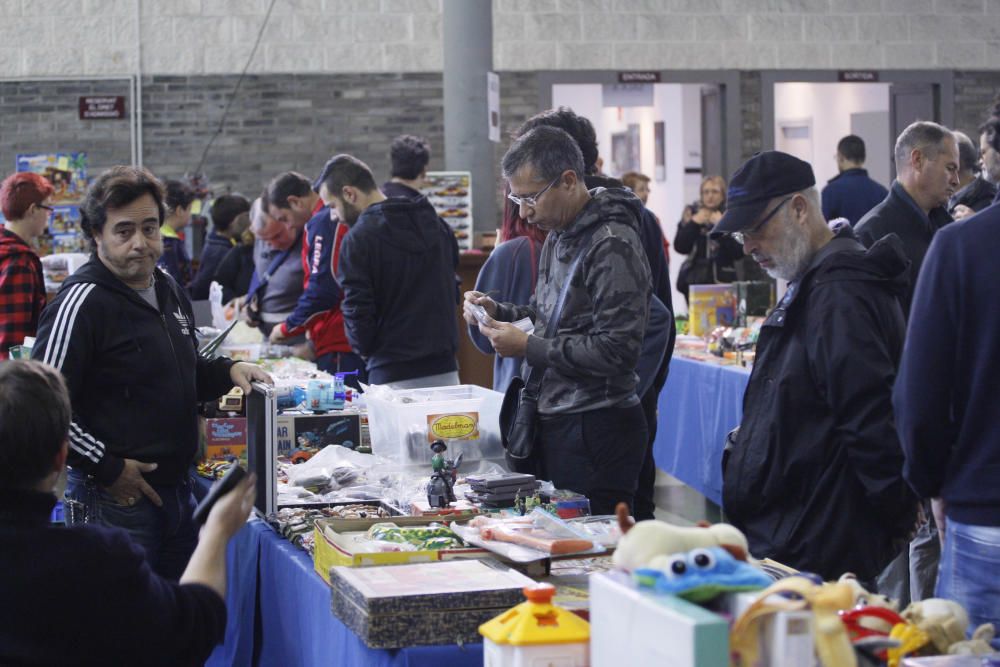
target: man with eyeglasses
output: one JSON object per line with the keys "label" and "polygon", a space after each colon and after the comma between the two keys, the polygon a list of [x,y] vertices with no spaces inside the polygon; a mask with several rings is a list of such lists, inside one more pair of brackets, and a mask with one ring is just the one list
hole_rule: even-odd
{"label": "man with eyeglasses", "polygon": [[774,151],[756,154],[733,175],[728,194],[729,207],[713,233],[730,233],[742,243],[745,252],[773,277],[788,281],[787,291],[761,327],[754,367],[744,396],[742,424],[727,441],[723,459],[723,508],[728,520],[746,533],[752,554],[833,579],[851,571],[869,586],[902,549],[916,514],[916,501],[902,477],[902,452],[893,421],[891,394],[906,331],[898,296],[906,288],[905,273],[908,264],[895,237],[884,238],[866,251],[846,223],[831,230],[824,219],[811,165],[787,154]]}
{"label": "man with eyeglasses", "polygon": [[[501,165],[511,190],[509,197],[525,221],[549,231],[539,259],[538,282],[529,305],[498,303],[480,292],[466,292],[465,320],[477,325],[501,357],[525,357],[532,374],[543,373],[538,397],[537,447],[542,476],[561,489],[569,489],[588,496],[593,514],[612,514],[620,501],[632,508],[646,451],[647,426],[637,391],[636,369],[647,325],[651,288],[649,266],[638,234],[643,205],[635,195],[621,188],[588,190],[584,181],[584,159],[579,144],[562,129],[542,125],[515,139]],[[564,286],[569,286],[554,335],[546,334]],[[534,322],[534,332],[529,335],[511,323],[527,316]],[[477,322],[470,305],[480,304],[489,316],[484,323]]]}
{"label": "man with eyeglasses", "polygon": [[8,176],[0,186],[0,204],[5,220],[0,227],[0,299],[4,304],[0,311],[0,361],[8,358],[10,348],[22,344],[26,337],[35,336],[40,315],[46,301],[46,296],[41,262],[31,243],[45,232],[52,212],[51,201],[54,189],[50,182],[39,174],[23,172]]}

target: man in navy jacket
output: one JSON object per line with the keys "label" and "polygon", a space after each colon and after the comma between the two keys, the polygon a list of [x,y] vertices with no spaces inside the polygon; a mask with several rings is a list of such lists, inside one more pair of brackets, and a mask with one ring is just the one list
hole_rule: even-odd
{"label": "man in navy jacket", "polygon": [[71,405],[65,382],[55,368],[35,361],[13,361],[0,365],[0,601],[0,663],[51,665],[200,665],[223,636],[226,625],[226,548],[229,538],[243,526],[254,501],[254,479],[252,475],[218,501],[208,517],[197,547],[178,584],[155,575],[139,546],[122,530],[95,525],[61,526],[49,522],[56,499],[53,490],[67,460]]}
{"label": "man in navy jacket", "polygon": [[1000,587],[996,576],[1000,566],[1000,423],[997,419],[997,384],[1000,373],[1000,309],[996,308],[995,286],[1000,279],[1000,206],[994,204],[977,214],[940,230],[930,246],[918,281],[900,371],[893,391],[896,421],[905,457],[904,477],[922,498],[933,498],[934,515],[943,538],[941,560],[935,596],[956,600],[968,610],[972,628],[988,621],[1000,626]]}
{"label": "man in navy jacket", "polygon": [[846,218],[853,227],[869,211],[887,196],[888,192],[884,186],[870,178],[864,166],[866,158],[866,151],[864,141],[856,135],[848,135],[838,142],[836,158],[839,172],[837,176],[829,180],[822,192],[822,208],[825,219],[832,221],[838,218]]}
{"label": "man in navy jacket", "polygon": [[379,191],[368,166],[350,155],[337,155],[327,163],[319,190],[321,198],[352,228],[343,241],[337,275],[345,293],[341,304],[346,334],[354,351],[366,360],[369,379],[372,384],[388,384],[397,389],[454,385],[459,383],[455,356],[458,342],[456,311],[458,288],[455,272],[459,261],[455,237],[425,197],[387,198]]}

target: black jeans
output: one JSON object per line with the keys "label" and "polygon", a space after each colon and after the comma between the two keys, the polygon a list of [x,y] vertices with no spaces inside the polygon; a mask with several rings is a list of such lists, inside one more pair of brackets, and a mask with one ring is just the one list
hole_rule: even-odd
{"label": "black jeans", "polygon": [[626,501],[632,511],[639,477],[647,447],[647,429],[642,407],[638,405],[625,408],[606,408],[575,414],[543,416],[539,419],[536,446],[540,448],[543,478],[551,480],[557,489],[568,489],[585,495],[589,498],[592,514],[613,514],[617,503]]}

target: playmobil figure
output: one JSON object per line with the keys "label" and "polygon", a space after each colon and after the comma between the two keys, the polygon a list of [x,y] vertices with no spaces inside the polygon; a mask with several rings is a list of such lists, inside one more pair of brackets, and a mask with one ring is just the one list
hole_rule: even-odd
{"label": "playmobil figure", "polygon": [[452,488],[457,477],[457,467],[460,462],[461,454],[458,461],[445,460],[443,453],[448,449],[446,445],[441,439],[433,442],[430,446],[434,454],[431,459],[432,474],[427,486],[428,502],[431,507],[447,508],[451,502],[457,501]]}

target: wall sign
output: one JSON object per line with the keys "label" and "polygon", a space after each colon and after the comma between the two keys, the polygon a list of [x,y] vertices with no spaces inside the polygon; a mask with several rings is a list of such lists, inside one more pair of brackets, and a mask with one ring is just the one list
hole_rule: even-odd
{"label": "wall sign", "polygon": [[620,83],[661,83],[661,74],[657,71],[631,71],[629,72],[618,72],[618,79]]}
{"label": "wall sign", "polygon": [[838,79],[842,82],[879,82],[879,76],[877,71],[859,70],[842,70],[838,72]]}
{"label": "wall sign", "polygon": [[125,118],[125,96],[80,96],[79,101],[79,119],[84,120],[117,120]]}

